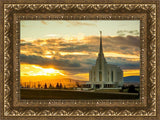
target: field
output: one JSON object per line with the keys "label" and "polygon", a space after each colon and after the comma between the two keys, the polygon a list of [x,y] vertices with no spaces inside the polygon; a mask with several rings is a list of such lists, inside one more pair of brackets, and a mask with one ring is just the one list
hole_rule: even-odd
{"label": "field", "polygon": [[138,93],[128,93],[112,92],[95,92],[79,91],[68,90],[54,89],[21,89],[20,91],[21,99],[39,99],[37,100],[42,99],[42,100],[47,99],[87,99],[85,100],[90,99],[139,99],[139,97]]}

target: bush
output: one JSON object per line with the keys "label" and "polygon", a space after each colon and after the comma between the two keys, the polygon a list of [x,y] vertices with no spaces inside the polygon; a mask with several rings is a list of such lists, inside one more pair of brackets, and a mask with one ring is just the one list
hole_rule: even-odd
{"label": "bush", "polygon": [[135,90],[135,86],[134,85],[130,85],[128,89],[128,93],[139,93],[137,92],[139,91]]}

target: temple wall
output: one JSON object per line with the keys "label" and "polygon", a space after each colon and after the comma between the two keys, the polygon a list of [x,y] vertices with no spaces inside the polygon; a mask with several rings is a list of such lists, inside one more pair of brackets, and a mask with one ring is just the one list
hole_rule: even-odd
{"label": "temple wall", "polygon": [[[116,84],[115,87],[118,86],[122,86],[123,84],[123,71],[118,67],[114,65],[108,64],[107,63],[103,65],[102,70],[102,81],[99,81],[99,66],[97,65],[92,67],[92,68],[89,73],[89,77],[90,85],[91,83],[93,87],[93,84],[97,83],[102,84],[102,85],[102,89],[104,85],[103,84]],[[112,70],[113,72],[113,81],[112,78]]]}

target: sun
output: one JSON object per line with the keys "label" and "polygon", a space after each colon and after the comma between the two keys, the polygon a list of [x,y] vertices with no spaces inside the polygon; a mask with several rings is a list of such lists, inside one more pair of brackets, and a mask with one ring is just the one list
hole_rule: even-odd
{"label": "sun", "polygon": [[65,76],[62,72],[62,71],[56,69],[49,67],[51,68],[44,68],[40,66],[36,65],[26,64],[21,64],[21,76],[59,76],[60,75]]}
{"label": "sun", "polygon": [[49,75],[56,75],[60,74],[61,75],[65,75],[58,70],[51,68],[46,68],[48,69],[43,69],[44,72]]}

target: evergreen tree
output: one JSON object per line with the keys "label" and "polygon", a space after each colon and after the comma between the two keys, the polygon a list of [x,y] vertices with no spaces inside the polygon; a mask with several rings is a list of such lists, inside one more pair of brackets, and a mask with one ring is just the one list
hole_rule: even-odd
{"label": "evergreen tree", "polygon": [[44,88],[47,89],[47,84],[45,82]]}
{"label": "evergreen tree", "polygon": [[51,84],[50,84],[49,88],[52,89],[53,88]]}
{"label": "evergreen tree", "polygon": [[59,88],[62,89],[62,84],[61,82]]}
{"label": "evergreen tree", "polygon": [[128,93],[138,93],[138,91],[136,90],[134,85],[130,85],[128,89]]}
{"label": "evergreen tree", "polygon": [[56,88],[59,88],[59,83],[57,83]]}
{"label": "evergreen tree", "polygon": [[41,88],[41,86],[42,85],[38,84],[38,88]]}

